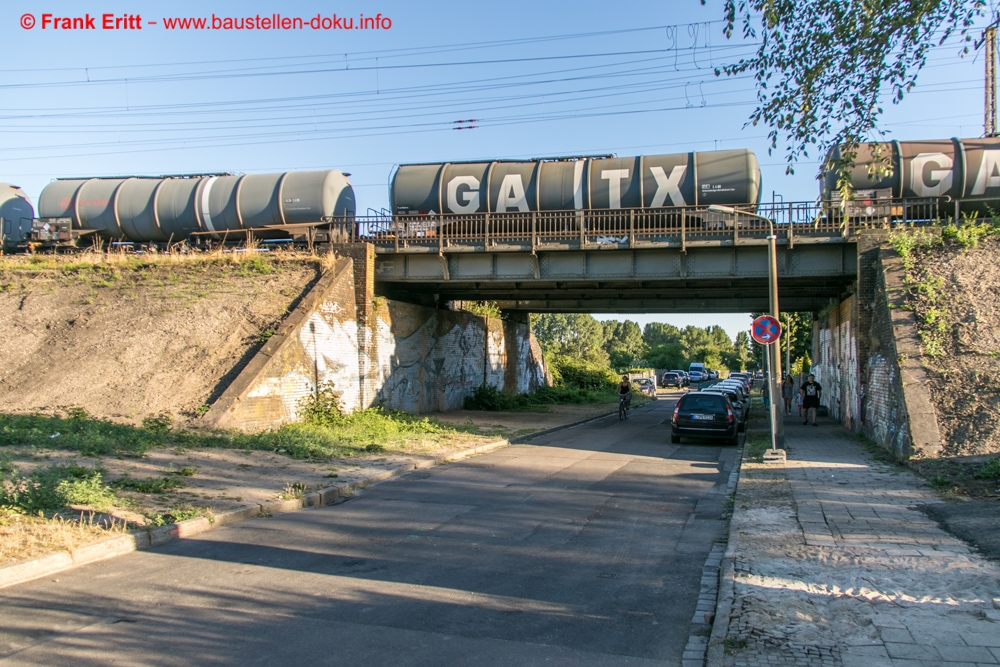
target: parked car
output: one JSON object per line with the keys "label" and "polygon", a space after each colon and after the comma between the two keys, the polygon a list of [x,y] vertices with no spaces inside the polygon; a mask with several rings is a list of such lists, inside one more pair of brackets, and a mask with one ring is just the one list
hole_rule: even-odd
{"label": "parked car", "polygon": [[732,406],[737,415],[739,431],[745,431],[749,417],[749,401],[734,387],[716,385],[704,391],[708,393],[719,393],[724,395],[729,399]]}
{"label": "parked car", "polygon": [[656,388],[652,379],[648,378],[640,378],[634,381],[640,391],[650,396],[655,396]]}
{"label": "parked car", "polygon": [[690,378],[689,374],[685,371],[677,369],[673,369],[668,372],[676,373],[681,376],[683,382],[683,386],[685,387],[690,385]]}
{"label": "parked car", "polygon": [[736,390],[744,400],[748,399],[750,396],[750,390],[746,388],[745,384],[738,380],[726,380],[712,386],[714,387],[725,388],[732,388]]}
{"label": "parked car", "polygon": [[661,375],[660,386],[664,388],[674,387],[681,389],[685,386],[683,377],[675,372],[668,372]]}
{"label": "parked car", "polygon": [[682,437],[690,437],[723,440],[728,444],[734,446],[738,444],[739,430],[739,419],[728,397],[721,393],[703,392],[687,393],[680,399],[675,407],[671,420],[671,443],[680,443]]}

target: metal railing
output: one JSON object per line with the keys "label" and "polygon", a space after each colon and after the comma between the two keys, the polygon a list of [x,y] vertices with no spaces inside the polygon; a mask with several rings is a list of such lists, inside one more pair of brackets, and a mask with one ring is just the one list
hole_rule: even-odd
{"label": "metal railing", "polygon": [[[767,239],[770,226],[765,218],[773,221],[776,235],[790,244],[801,238],[849,238],[861,229],[886,228],[914,224],[934,224],[948,218],[952,212],[951,203],[936,199],[882,199],[869,201],[852,201],[843,206],[838,202],[797,202],[738,207],[735,214],[709,211],[707,206],[646,209],[583,210],[503,213],[481,213],[465,215],[377,215],[332,221],[332,226],[341,228],[351,240],[371,243],[383,251],[404,251],[418,248],[428,251],[470,250],[490,248],[533,249],[554,246],[590,247],[609,246],[626,247],[676,245],[683,247],[692,242],[706,241],[739,243]],[[755,215],[741,215],[742,210]]]}

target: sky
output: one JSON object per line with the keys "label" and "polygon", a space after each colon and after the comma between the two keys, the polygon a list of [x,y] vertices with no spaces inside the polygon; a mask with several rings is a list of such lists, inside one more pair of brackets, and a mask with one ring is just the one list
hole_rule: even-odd
{"label": "sky", "polygon": [[[22,186],[34,203],[45,184],[58,177],[338,169],[351,173],[361,215],[388,207],[388,184],[393,167],[399,163],[603,154],[624,156],[736,148],[752,148],[761,162],[764,200],[807,201],[817,197],[818,154],[797,165],[795,175],[787,175],[783,153],[768,155],[767,129],[746,125],[756,100],[753,79],[717,77],[713,68],[753,53],[754,44],[723,37],[722,2],[690,0],[548,3],[508,0],[503,3],[433,2],[193,2],[178,0],[168,3],[51,0],[44,3],[6,2],[0,10],[0,42],[5,48],[0,79],[0,181]],[[934,50],[916,88],[899,106],[888,105],[883,126],[895,140],[982,136],[983,56],[961,58],[955,41]],[[168,18],[270,18],[277,12],[286,19],[316,20],[317,30],[221,30],[167,29]],[[747,314],[643,316],[640,322],[665,321],[682,326],[720,324],[733,336],[750,325]],[[365,16],[378,29],[323,29]],[[74,16],[95,29],[55,29]],[[105,14],[112,29],[102,29]]]}

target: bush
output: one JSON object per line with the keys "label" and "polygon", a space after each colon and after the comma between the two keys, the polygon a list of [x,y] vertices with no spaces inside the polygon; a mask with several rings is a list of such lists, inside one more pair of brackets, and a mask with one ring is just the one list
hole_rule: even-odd
{"label": "bush", "polygon": [[73,464],[51,466],[37,470],[29,475],[21,475],[14,471],[0,481],[0,507],[6,507],[22,512],[54,511],[69,505],[89,505],[100,511],[114,507],[118,496],[103,482],[103,471]]}
{"label": "bush", "polygon": [[558,377],[557,386],[579,389],[601,391],[613,390],[618,382],[618,376],[612,369],[587,360],[566,356],[559,356],[552,359],[553,373],[554,377]]}

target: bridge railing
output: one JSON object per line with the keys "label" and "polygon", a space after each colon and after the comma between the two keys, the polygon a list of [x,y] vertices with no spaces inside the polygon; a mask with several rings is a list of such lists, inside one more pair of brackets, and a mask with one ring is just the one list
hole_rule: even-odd
{"label": "bridge railing", "polygon": [[707,206],[643,209],[584,210],[430,215],[368,216],[333,221],[353,240],[370,242],[385,250],[416,248],[444,250],[450,248],[497,246],[535,247],[557,244],[585,247],[606,245],[631,246],[647,244],[684,245],[690,242],[713,241],[738,243],[742,240],[765,239],[773,229],[779,239],[850,237],[861,229],[937,223],[952,214],[950,204],[938,199],[876,199],[851,201],[843,205],[838,201],[771,203],[736,208],[735,213],[712,211]]}

